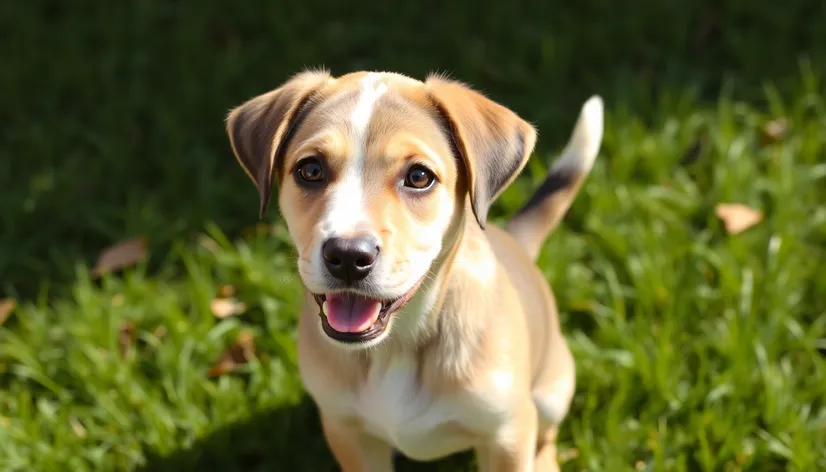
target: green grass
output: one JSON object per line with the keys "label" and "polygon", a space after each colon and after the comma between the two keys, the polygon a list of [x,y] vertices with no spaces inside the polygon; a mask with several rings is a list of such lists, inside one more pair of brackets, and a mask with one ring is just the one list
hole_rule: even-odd
{"label": "green grass", "polygon": [[[0,235],[0,295],[17,299],[19,307],[0,329],[0,471],[89,470],[332,470],[332,460],[296,373],[294,331],[298,290],[292,250],[275,208],[256,226],[257,194],[231,155],[221,122],[230,106],[275,86],[301,67],[325,64],[337,74],[358,68],[391,69],[419,76],[438,69],[477,86],[538,125],[541,144],[524,174],[493,208],[495,220],[513,213],[537,184],[569,132],[582,101],[594,92],[604,95],[607,107],[605,143],[595,168],[565,220],[546,245],[538,263],[554,288],[578,368],[578,391],[559,440],[564,470],[809,471],[826,469],[826,237],[826,8],[819,2],[672,1],[549,3],[523,8],[491,0],[474,7],[433,9],[426,1],[364,10],[330,1],[281,2],[128,2],[3,2],[0,8]],[[95,280],[88,274],[100,249],[140,234],[148,239],[151,258],[133,268]],[[741,234],[727,236],[713,209],[720,202],[741,202],[766,213],[763,221]],[[253,334],[257,355],[232,374],[210,377],[207,371],[242,331]],[[223,320],[211,315],[210,302],[224,284],[234,286],[248,311]],[[766,121],[787,118],[789,131],[774,142],[760,143]],[[468,454],[439,463],[439,470],[472,470]],[[435,470],[434,464],[405,463],[403,470]]]}

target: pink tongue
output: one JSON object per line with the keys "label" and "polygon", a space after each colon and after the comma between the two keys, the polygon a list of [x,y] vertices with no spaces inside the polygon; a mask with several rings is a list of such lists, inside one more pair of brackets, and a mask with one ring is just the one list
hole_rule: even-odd
{"label": "pink tongue", "polygon": [[335,330],[339,332],[346,332],[355,333],[364,331],[372,327],[376,322],[379,316],[381,308],[381,302],[377,300],[367,298],[351,294],[331,294],[326,296],[326,300],[323,304],[323,310],[327,318],[328,324]]}

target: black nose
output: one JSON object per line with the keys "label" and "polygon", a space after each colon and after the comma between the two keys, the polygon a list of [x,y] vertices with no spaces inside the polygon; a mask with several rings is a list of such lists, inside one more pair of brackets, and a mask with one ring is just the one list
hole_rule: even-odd
{"label": "black nose", "polygon": [[322,247],[322,254],[327,268],[331,275],[349,284],[363,279],[368,275],[379,255],[379,247],[376,239],[368,236],[352,238],[333,237],[327,240]]}

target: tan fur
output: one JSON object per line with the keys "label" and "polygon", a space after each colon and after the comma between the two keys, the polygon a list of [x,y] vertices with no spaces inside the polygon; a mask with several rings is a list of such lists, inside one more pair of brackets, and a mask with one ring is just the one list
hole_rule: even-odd
{"label": "tan fur", "polygon": [[[485,224],[489,207],[526,164],[537,138],[533,127],[513,112],[459,83],[433,76],[423,83],[397,74],[358,72],[333,79],[323,71],[301,74],[274,91],[255,98],[230,112],[227,127],[237,159],[259,188],[265,210],[268,176],[277,175],[279,206],[299,254],[299,273],[307,288],[299,324],[298,354],[301,378],[320,410],[325,438],[343,471],[392,471],[392,448],[418,460],[432,460],[467,449],[475,449],[482,471],[556,470],[555,437],[575,391],[574,362],[560,329],[553,294],[533,261],[545,236],[559,220],[590,169],[601,139],[601,102],[583,126],[599,130],[572,144],[549,176],[552,183],[512,221],[512,233]],[[319,309],[311,294],[328,291],[319,254],[322,240],[331,235],[372,234],[381,242],[380,263],[370,281],[370,293],[383,299],[413,290],[421,276],[424,280],[407,305],[392,315],[385,333],[376,344],[344,347],[320,330]],[[295,183],[294,166],[308,156],[322,156],[330,174],[323,190],[308,190]],[[408,194],[398,185],[412,162],[424,163],[437,177],[437,183],[428,194]]]}

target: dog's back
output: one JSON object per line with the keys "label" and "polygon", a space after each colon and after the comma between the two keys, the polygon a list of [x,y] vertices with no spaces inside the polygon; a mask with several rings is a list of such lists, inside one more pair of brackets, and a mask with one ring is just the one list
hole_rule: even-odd
{"label": "dog's back", "polygon": [[535,260],[545,240],[566,213],[591,169],[599,151],[603,132],[603,105],[600,97],[593,97],[585,103],[570,139],[560,157],[551,168],[545,180],[519,212],[501,229],[491,226],[485,232],[499,262],[503,266],[519,296],[526,319],[530,343],[533,398],[547,435],[555,435],[555,428],[567,413],[575,387],[575,375],[573,358],[561,335],[556,304],[550,287],[535,264]]}

